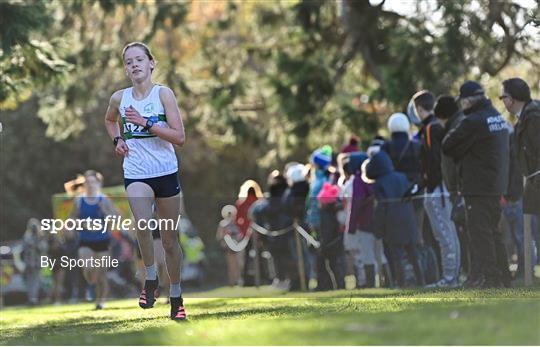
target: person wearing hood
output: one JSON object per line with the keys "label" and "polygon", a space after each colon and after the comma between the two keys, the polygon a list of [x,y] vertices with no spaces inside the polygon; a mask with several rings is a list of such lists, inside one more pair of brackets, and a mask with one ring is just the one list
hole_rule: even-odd
{"label": "person wearing hood", "polygon": [[372,157],[366,168],[366,178],[376,181],[373,186],[376,203],[372,227],[376,237],[383,239],[385,251],[398,286],[403,287],[405,283],[404,269],[400,257],[404,250],[413,267],[417,286],[425,285],[422,269],[419,262],[418,245],[421,241],[414,215],[412,203],[402,199],[409,186],[409,182],[404,174],[395,171],[391,160],[385,151],[381,151]]}
{"label": "person wearing hood", "polygon": [[491,102],[486,96],[484,90],[477,82],[467,81],[460,88],[459,98],[465,117],[461,122],[444,137],[442,144],[443,153],[461,163],[462,193],[465,199],[467,215],[467,225],[471,238],[472,262],[472,273],[465,285],[466,287],[479,288],[509,286],[511,280],[507,256],[502,234],[498,224],[501,217],[500,198],[507,191],[509,164],[509,132],[507,122],[493,106]]}
{"label": "person wearing hood", "polygon": [[322,188],[324,183],[329,181],[327,174],[327,170],[331,164],[332,160],[332,150],[330,146],[326,145],[321,148],[314,151],[311,157],[312,167],[312,179],[310,185],[310,190],[307,203],[306,221],[312,232],[317,233],[320,227],[320,208],[318,204],[317,197]]}
{"label": "person wearing hood", "polygon": [[435,103],[435,97],[431,92],[424,90],[415,94],[413,99],[417,114],[422,121],[419,134],[422,144],[421,156],[422,170],[422,180],[421,185],[425,187],[424,208],[428,216],[434,236],[439,246],[441,258],[442,272],[442,278],[434,283],[430,284],[430,287],[445,288],[453,288],[458,286],[460,271],[460,251],[459,240],[455,226],[451,218],[452,205],[449,198],[449,193],[443,181],[441,161],[441,143],[444,136],[444,128],[435,117],[433,111]]}
{"label": "person wearing hood", "polygon": [[[409,117],[402,113],[394,113],[388,118],[387,127],[391,134],[391,139],[385,142],[381,147],[390,157],[396,171],[401,172],[406,175],[411,185],[415,184],[419,185],[421,182],[421,143],[414,139],[410,139],[409,133],[410,129]],[[417,197],[413,202],[413,207],[415,211],[415,216],[419,231],[423,231],[424,211],[423,200]],[[417,196],[422,194],[419,191]]]}
{"label": "person wearing hood", "polygon": [[[370,288],[375,287],[375,277],[377,273],[381,274],[384,278],[386,284],[390,284],[391,278],[387,260],[383,251],[382,243],[375,238],[372,228],[374,208],[374,202],[375,202],[372,184],[365,179],[365,168],[369,158],[367,154],[363,152],[350,153],[349,163],[348,167],[351,175],[350,181],[350,202],[346,212],[347,216],[345,232],[346,247],[351,248],[351,253],[355,259],[357,282],[362,275],[365,276],[365,285],[361,285]],[[358,247],[351,247],[356,244]]]}

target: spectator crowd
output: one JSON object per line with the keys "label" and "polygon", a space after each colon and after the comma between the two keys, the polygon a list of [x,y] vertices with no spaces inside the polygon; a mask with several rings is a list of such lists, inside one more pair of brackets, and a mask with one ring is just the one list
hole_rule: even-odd
{"label": "spectator crowd", "polygon": [[[389,137],[376,136],[363,151],[360,139],[354,136],[337,152],[327,145],[313,151],[308,163],[289,162],[281,171],[275,170],[268,176],[265,194],[254,180],[243,184],[236,204],[225,206],[216,237],[226,252],[230,285],[252,285],[256,278],[262,283],[270,283],[276,288],[290,290],[305,289],[305,283],[314,284],[311,289],[324,290],[345,288],[346,276],[354,276],[356,287],[372,287],[487,288],[510,287],[527,272],[532,273],[540,255],[540,101],[532,99],[529,85],[519,77],[503,81],[499,98],[510,115],[518,120],[513,124],[496,109],[480,84],[473,81],[462,83],[457,96],[445,95],[436,96],[426,89],[413,95],[406,113],[394,113],[387,120]],[[525,220],[532,231],[532,240],[525,245],[524,238]],[[532,256],[532,267],[525,269],[524,257],[526,246]]]}

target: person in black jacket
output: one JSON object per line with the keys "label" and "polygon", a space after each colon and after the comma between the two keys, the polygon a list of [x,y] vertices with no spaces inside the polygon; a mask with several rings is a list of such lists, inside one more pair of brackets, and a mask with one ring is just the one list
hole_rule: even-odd
{"label": "person in black jacket", "polygon": [[516,138],[519,162],[522,172],[526,179],[524,198],[524,213],[540,216],[540,106],[540,100],[531,100],[530,90],[526,82],[518,78],[513,78],[503,82],[502,93],[500,98],[509,112],[518,116],[518,121],[516,125]]}
{"label": "person in black jacket", "polygon": [[431,92],[423,90],[413,95],[413,100],[417,114],[421,120],[421,127],[419,131],[419,136],[421,140],[422,185],[425,189],[424,207],[430,221],[434,236],[440,248],[442,271],[442,278],[429,286],[444,288],[457,287],[460,273],[460,251],[459,240],[455,226],[451,218],[452,207],[447,189],[443,181],[441,165],[441,143],[444,136],[444,128],[435,117],[433,111],[435,103],[435,97]]}
{"label": "person in black jacket", "polygon": [[532,215],[532,230],[536,240],[537,254],[540,254],[540,141],[540,100],[532,100],[529,86],[525,81],[519,78],[512,78],[502,82],[502,93],[500,98],[509,112],[518,116],[518,121],[515,127],[515,136],[517,156],[522,175],[526,178],[523,199],[523,213]]}
{"label": "person in black jacket", "polygon": [[292,281],[298,277],[296,271],[297,267],[293,257],[292,250],[294,249],[293,224],[293,217],[289,208],[285,203],[284,199],[284,195],[288,187],[286,179],[278,170],[274,170],[268,177],[268,190],[269,194],[253,209],[253,213],[256,223],[269,231],[283,231],[278,235],[268,235],[266,238],[267,247],[273,258],[276,272],[276,276],[273,285],[281,289],[290,289]]}
{"label": "person in black jacket", "polygon": [[506,193],[508,181],[509,155],[509,132],[507,122],[493,106],[490,100],[486,97],[483,88],[476,82],[468,81],[461,85],[459,99],[466,116],[457,127],[450,131],[445,137],[442,143],[442,149],[445,154],[461,162],[462,193],[465,198],[467,213],[467,225],[471,238],[472,266],[473,272],[466,283],[466,287],[497,287],[510,285],[510,276],[506,251],[498,225],[501,215],[499,200],[501,196]]}
{"label": "person in black jacket", "polygon": [[[307,169],[303,164],[296,163],[286,168],[286,176],[289,186],[285,192],[283,198],[285,209],[292,216],[293,222],[297,223],[307,231],[309,227],[305,221],[306,207],[306,200],[309,193],[310,187],[306,177]],[[305,282],[308,283],[312,274],[310,270],[314,265],[315,261],[309,251],[308,246],[304,238],[300,237],[305,276]],[[300,277],[296,278],[291,278],[290,289],[295,290],[300,289]],[[291,254],[295,263],[298,263],[298,256],[296,252],[292,250]]]}

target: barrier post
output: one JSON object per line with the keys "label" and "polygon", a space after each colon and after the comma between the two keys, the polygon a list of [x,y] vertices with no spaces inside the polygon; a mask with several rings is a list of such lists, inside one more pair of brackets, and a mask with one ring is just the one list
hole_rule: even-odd
{"label": "barrier post", "polygon": [[254,268],[255,272],[255,285],[257,289],[260,287],[260,263],[258,245],[258,233],[256,230],[252,230],[252,236],[253,248],[255,252]]}
{"label": "barrier post", "polygon": [[296,227],[294,231],[296,245],[297,257],[298,272],[299,276],[300,284],[301,291],[306,291],[307,289],[305,278],[305,272],[304,265],[303,252],[301,243],[300,236],[296,230]]}
{"label": "barrier post", "polygon": [[524,270],[524,285],[528,286],[532,285],[533,266],[532,263],[532,251],[531,247],[532,243],[532,234],[531,225],[532,219],[530,214],[524,214]]}

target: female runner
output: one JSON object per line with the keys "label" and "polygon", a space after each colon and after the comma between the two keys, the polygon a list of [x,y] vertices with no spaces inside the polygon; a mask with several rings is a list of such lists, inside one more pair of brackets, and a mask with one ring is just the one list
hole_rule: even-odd
{"label": "female runner", "polygon": [[[152,308],[156,300],[157,290],[159,285],[154,258],[153,238],[150,228],[144,228],[145,222],[152,218],[154,202],[160,218],[176,222],[180,211],[180,187],[178,173],[178,164],[173,145],[182,146],[185,140],[185,134],[179,108],[174,94],[170,88],[154,84],[151,79],[155,61],[147,46],[139,42],[134,42],[127,45],[123,50],[122,56],[126,75],[131,79],[132,87],[117,91],[111,96],[105,119],[106,128],[115,146],[117,154],[123,156],[123,166],[126,190],[131,210],[137,224],[137,237],[146,272],[146,281],[139,299],[139,305],[143,308]],[[167,228],[160,228],[160,232],[170,284],[170,301],[171,309],[170,318],[174,320],[186,320],[180,284],[182,255],[177,231],[167,222]],[[120,131],[118,120],[120,116],[123,126],[123,137]]]}

